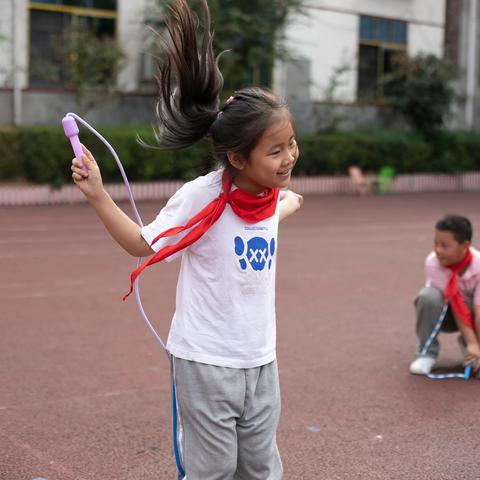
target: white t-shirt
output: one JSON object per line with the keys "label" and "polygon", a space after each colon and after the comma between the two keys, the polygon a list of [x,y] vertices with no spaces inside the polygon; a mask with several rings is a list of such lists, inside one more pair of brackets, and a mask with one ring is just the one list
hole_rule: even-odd
{"label": "white t-shirt", "polygon": [[[220,366],[236,368],[251,368],[267,364],[275,359],[276,331],[275,304],[275,279],[279,204],[273,216],[255,224],[246,223],[235,214],[228,203],[220,218],[199,240],[176,255],[183,255],[177,287],[176,307],[166,347],[172,355],[184,359]],[[160,233],[171,227],[184,225],[190,218],[218,196],[221,190],[222,169],[187,183],[174,194],[152,223],[142,228],[142,235],[149,244]],[[176,243],[182,235],[168,239],[161,239],[152,248],[156,251],[168,244]]]}

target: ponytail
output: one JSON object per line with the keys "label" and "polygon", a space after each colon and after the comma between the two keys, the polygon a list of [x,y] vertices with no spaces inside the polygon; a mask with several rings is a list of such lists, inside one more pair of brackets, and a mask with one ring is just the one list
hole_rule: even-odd
{"label": "ponytail", "polygon": [[207,135],[213,122],[217,119],[220,95],[223,85],[223,77],[219,69],[213,53],[213,38],[210,28],[210,14],[206,0],[201,0],[203,15],[203,33],[200,48],[197,41],[198,20],[185,0],[175,0],[169,8],[169,14],[166,19],[166,35],[158,36],[163,47],[162,57],[157,61],[158,69],[157,81],[159,89],[157,112],[158,125],[154,133],[160,149],[182,149],[195,143]]}
{"label": "ponytail", "polygon": [[[203,31],[200,47],[197,42],[198,19],[189,6],[187,0],[172,0],[165,23],[166,29],[164,34],[159,36],[163,52],[157,62],[159,74],[157,78],[159,93],[157,108],[158,127],[154,129],[158,148],[163,149],[182,149],[194,144],[206,136],[210,142],[215,160],[230,172],[232,179],[237,172],[228,160],[228,152],[237,152],[247,159],[250,153],[257,144],[264,133],[273,123],[284,118],[293,123],[291,115],[285,102],[267,89],[255,87],[247,87],[236,91],[220,109],[220,96],[224,81],[213,52],[210,14],[206,0],[200,0],[203,13]],[[141,140],[142,145],[149,146]]]}

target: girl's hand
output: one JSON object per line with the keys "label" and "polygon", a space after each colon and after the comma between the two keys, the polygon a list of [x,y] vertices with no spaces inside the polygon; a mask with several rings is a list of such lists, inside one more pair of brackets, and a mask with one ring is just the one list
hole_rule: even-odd
{"label": "girl's hand", "polygon": [[299,209],[303,203],[303,196],[297,194],[290,190],[287,190],[281,198],[279,207],[280,209],[279,215],[280,221],[293,213]]}
{"label": "girl's hand", "polygon": [[82,160],[87,168],[87,172],[83,171],[82,164],[75,158],[73,158],[71,168],[73,181],[88,199],[93,199],[99,196],[103,193],[103,184],[100,170],[91,152],[82,144],[83,155]]}

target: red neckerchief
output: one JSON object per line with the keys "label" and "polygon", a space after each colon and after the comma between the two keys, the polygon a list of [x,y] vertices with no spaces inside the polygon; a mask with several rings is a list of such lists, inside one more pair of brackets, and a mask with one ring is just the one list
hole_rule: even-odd
{"label": "red neckerchief", "polygon": [[151,246],[155,244],[159,239],[176,235],[186,230],[192,228],[181,240],[174,244],[163,247],[150,258],[134,270],[131,275],[131,282],[130,291],[123,297],[124,301],[133,290],[134,281],[146,267],[163,260],[169,256],[189,246],[198,240],[219,219],[228,203],[236,215],[248,223],[256,223],[274,215],[276,208],[279,192],[279,188],[268,188],[262,196],[247,193],[239,189],[231,191],[232,181],[226,170],[222,177],[222,190],[219,196],[207,205],[183,226],[170,228],[160,234],[152,241]]}
{"label": "red neckerchief", "polygon": [[474,329],[474,326],[470,310],[462,299],[457,287],[457,280],[460,272],[471,263],[473,256],[470,250],[469,250],[461,262],[447,267],[453,272],[444,293],[445,299],[449,301],[451,307],[457,318],[470,328]]}

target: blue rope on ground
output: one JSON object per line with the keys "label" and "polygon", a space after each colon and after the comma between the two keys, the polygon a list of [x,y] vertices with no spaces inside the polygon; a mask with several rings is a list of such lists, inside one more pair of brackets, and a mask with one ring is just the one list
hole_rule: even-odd
{"label": "blue rope on ground", "polygon": [[[442,324],[446,316],[448,309],[448,301],[445,301],[442,310],[433,330],[429,337],[425,343],[420,353],[420,356],[426,356],[429,347],[438,334],[440,330]],[[456,378],[466,380],[470,379],[472,368],[472,364],[466,365],[463,373],[457,373],[435,374],[430,373],[426,374],[427,377],[433,379],[452,379]]]}

